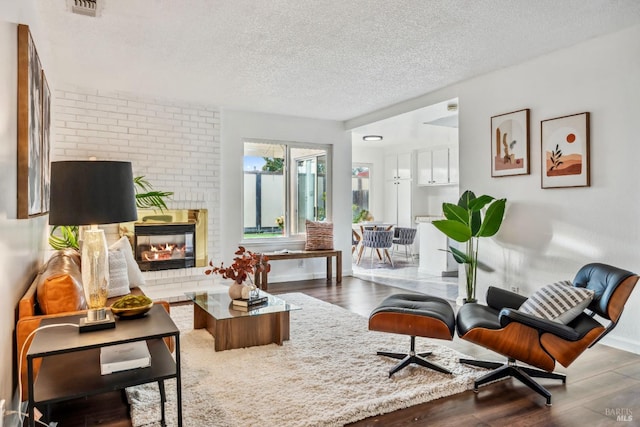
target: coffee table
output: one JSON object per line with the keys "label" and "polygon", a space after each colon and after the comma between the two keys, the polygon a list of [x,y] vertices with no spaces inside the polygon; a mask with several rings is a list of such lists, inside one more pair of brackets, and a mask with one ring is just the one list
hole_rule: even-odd
{"label": "coffee table", "polygon": [[267,296],[268,300],[266,304],[247,310],[235,309],[227,292],[191,292],[186,294],[194,303],[194,329],[207,329],[215,339],[214,350],[219,351],[275,343],[282,346],[283,341],[289,340],[290,328],[290,311],[300,309],[300,308],[263,291],[259,291],[261,296]]}

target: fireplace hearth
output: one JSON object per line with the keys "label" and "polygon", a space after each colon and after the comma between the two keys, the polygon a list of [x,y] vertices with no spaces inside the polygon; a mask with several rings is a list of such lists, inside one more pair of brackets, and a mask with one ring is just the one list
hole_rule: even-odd
{"label": "fireplace hearth", "polygon": [[136,223],[134,230],[135,257],[141,271],[153,271],[194,267],[196,263],[196,255],[195,223],[164,223],[142,224]]}

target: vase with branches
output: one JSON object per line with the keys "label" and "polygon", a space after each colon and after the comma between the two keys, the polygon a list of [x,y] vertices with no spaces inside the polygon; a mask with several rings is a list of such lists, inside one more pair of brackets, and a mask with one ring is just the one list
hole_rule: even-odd
{"label": "vase with branches", "polygon": [[250,298],[257,290],[252,278],[254,274],[271,271],[267,256],[247,250],[244,246],[239,246],[237,251],[234,254],[233,262],[226,267],[222,261],[219,265],[215,265],[212,259],[209,263],[209,267],[203,272],[207,275],[219,275],[224,279],[230,279],[234,282],[230,287],[229,294],[232,299],[241,298]]}
{"label": "vase with branches", "polygon": [[443,203],[443,213],[446,219],[433,221],[433,225],[448,237],[458,242],[466,244],[466,250],[463,251],[451,245],[448,250],[459,264],[465,264],[467,302],[476,302],[476,286],[479,240],[483,237],[491,237],[497,233],[503,220],[506,204],[506,199],[496,199],[492,196],[484,195],[478,197],[471,191],[466,190],[462,195],[457,204]]}

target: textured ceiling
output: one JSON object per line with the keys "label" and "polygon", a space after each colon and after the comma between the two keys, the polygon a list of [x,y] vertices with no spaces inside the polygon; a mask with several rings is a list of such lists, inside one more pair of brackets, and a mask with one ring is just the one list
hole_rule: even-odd
{"label": "textured ceiling", "polygon": [[41,0],[36,3],[44,34],[48,38],[58,81],[99,89],[116,90],[237,109],[336,120],[347,120],[429,92],[476,75],[514,64],[587,39],[640,23],[640,0],[406,0],[104,0],[101,16],[92,18],[70,13],[66,0]]}

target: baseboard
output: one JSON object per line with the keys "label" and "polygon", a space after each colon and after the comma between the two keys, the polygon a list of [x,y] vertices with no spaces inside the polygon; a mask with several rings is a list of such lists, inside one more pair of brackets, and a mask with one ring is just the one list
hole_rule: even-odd
{"label": "baseboard", "polygon": [[600,342],[601,344],[636,354],[640,354],[640,342],[634,340],[630,340],[625,338],[620,338],[610,335],[603,338]]}

